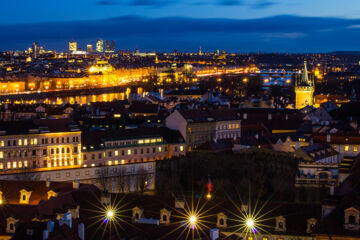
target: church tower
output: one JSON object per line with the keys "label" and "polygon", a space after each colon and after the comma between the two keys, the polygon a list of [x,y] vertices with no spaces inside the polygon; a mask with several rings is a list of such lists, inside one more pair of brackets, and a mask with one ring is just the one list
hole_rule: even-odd
{"label": "church tower", "polygon": [[307,63],[305,60],[304,65],[304,70],[303,70],[301,75],[296,77],[295,84],[295,93],[296,97],[295,102],[295,107],[296,109],[300,109],[305,107],[309,105],[311,107],[314,103],[314,80],[313,76],[309,76],[307,70]]}

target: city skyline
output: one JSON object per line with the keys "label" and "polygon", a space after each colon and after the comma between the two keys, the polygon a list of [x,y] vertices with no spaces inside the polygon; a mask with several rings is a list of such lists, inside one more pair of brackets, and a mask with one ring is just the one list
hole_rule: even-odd
{"label": "city skyline", "polygon": [[11,2],[0,3],[0,8],[9,10],[0,15],[0,50],[24,50],[31,46],[32,42],[37,42],[46,48],[61,51],[67,50],[68,41],[73,40],[77,41],[80,48],[86,49],[86,44],[94,44],[98,38],[115,40],[117,44],[117,50],[133,50],[167,52],[176,49],[180,51],[198,51],[200,45],[205,51],[215,51],[222,48],[228,52],[311,52],[354,51],[359,50],[357,40],[360,36],[360,20],[356,13],[358,2],[350,0],[344,5],[336,1],[317,1],[313,4],[309,1],[269,1],[259,0],[255,1],[219,0],[190,2],[186,0],[171,1],[151,0],[122,1],[108,0],[86,2],[82,1],[46,2],[41,0],[34,3],[25,2],[19,5]]}

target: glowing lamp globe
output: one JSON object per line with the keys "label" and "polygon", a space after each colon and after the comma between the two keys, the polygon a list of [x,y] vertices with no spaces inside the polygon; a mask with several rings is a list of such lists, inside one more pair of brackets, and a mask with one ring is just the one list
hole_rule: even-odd
{"label": "glowing lamp globe", "polygon": [[192,215],[191,217],[190,215],[189,221],[191,225],[195,225],[197,220],[196,216]]}
{"label": "glowing lamp globe", "polygon": [[106,214],[106,216],[108,219],[112,219],[114,215],[114,212],[112,210],[108,210]]}
{"label": "glowing lamp globe", "polygon": [[254,220],[250,219],[247,219],[246,222],[246,226],[251,229],[254,228]]}

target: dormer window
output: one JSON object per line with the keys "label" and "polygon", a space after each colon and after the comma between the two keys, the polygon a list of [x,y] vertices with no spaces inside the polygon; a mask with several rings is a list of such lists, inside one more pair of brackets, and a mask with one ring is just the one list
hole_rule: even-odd
{"label": "dormer window", "polygon": [[32,191],[28,191],[24,189],[20,190],[20,199],[19,203],[22,204],[29,204],[29,202]]}
{"label": "dormer window", "polygon": [[15,227],[16,224],[19,220],[12,217],[10,217],[6,219],[7,222],[6,233],[15,233],[16,229],[16,225]]}
{"label": "dormer window", "polygon": [[314,218],[311,218],[307,220],[307,231],[305,232],[309,233],[313,232],[315,228],[315,226],[317,222],[318,221]]}
{"label": "dormer window", "polygon": [[160,224],[168,224],[166,225],[170,224],[170,219],[171,211],[170,211],[165,208],[161,210],[160,211]]}
{"label": "dormer window", "polygon": [[286,219],[284,217],[280,216],[276,218],[275,232],[276,231],[285,232],[286,230]]}
{"label": "dormer window", "polygon": [[222,212],[218,214],[217,217],[217,227],[219,228],[223,228],[227,227],[227,216]]}
{"label": "dormer window", "polygon": [[138,222],[138,221],[142,216],[143,210],[136,206],[136,208],[135,206],[132,210],[132,217],[134,222]]}
{"label": "dormer window", "polygon": [[345,210],[345,221],[344,228],[348,230],[354,230],[358,231],[359,229],[359,217],[360,211],[357,209],[353,207],[351,207]]}

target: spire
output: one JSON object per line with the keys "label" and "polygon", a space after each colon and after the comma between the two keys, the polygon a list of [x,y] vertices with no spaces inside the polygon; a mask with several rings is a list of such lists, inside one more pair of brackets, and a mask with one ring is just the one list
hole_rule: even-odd
{"label": "spire", "polygon": [[307,61],[304,61],[304,70],[303,70],[301,82],[305,84],[310,85],[309,79],[308,78],[307,65]]}

